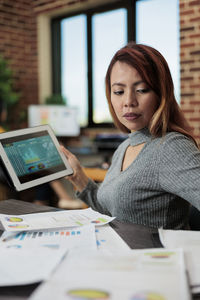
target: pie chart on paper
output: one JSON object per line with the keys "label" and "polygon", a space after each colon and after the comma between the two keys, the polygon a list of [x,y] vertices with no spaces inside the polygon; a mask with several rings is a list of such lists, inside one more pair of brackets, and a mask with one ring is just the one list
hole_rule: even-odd
{"label": "pie chart on paper", "polygon": [[106,292],[101,290],[89,289],[72,289],[74,290],[70,290],[67,292],[68,296],[71,296],[71,299],[78,300],[104,300],[109,299],[109,293]]}
{"label": "pie chart on paper", "polygon": [[153,292],[141,292],[136,294],[129,300],[165,300],[167,299],[163,296],[157,293]]}
{"label": "pie chart on paper", "polygon": [[11,222],[21,222],[24,220],[22,218],[18,217],[6,217],[6,221]]}

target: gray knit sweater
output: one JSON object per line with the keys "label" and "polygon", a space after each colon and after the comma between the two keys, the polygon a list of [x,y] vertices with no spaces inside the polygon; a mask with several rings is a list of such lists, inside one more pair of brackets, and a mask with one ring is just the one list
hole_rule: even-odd
{"label": "gray knit sweater", "polygon": [[[78,196],[80,198],[95,210],[113,216],[122,221],[146,225],[157,228],[161,227],[170,229],[183,229],[188,227],[189,202],[200,210],[200,152],[191,140],[182,134],[175,132],[167,133],[164,138],[152,138],[147,128],[130,134],[128,139],[123,142],[114,153],[111,165],[103,183],[99,186],[90,180],[87,186]],[[123,159],[126,150],[129,145],[137,145],[146,142],[140,153],[127,169],[121,171]]]}

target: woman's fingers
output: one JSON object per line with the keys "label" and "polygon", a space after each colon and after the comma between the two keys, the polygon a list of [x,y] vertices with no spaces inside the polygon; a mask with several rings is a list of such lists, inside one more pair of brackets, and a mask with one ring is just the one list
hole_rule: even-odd
{"label": "woman's fingers", "polygon": [[80,164],[80,163],[76,157],[76,156],[71,153],[70,151],[65,148],[66,147],[61,146],[61,150],[67,158],[70,164],[74,171],[74,172],[81,167]]}
{"label": "woman's fingers", "polygon": [[66,147],[61,146],[61,150],[67,158],[69,162],[72,162],[70,163],[74,164],[78,161],[76,157],[76,156],[73,155],[70,151],[65,148]]}
{"label": "woman's fingers", "polygon": [[74,155],[72,153],[63,146],[60,146],[61,151],[68,157],[70,157],[70,155]]}
{"label": "woman's fingers", "polygon": [[79,161],[76,157],[75,155],[74,155],[68,150],[64,147],[60,145],[60,149],[64,154],[68,160],[73,170],[73,174],[69,176],[64,177],[71,182],[76,188],[79,191],[81,191],[87,186],[89,178],[88,180],[88,178],[83,171],[83,170]]}

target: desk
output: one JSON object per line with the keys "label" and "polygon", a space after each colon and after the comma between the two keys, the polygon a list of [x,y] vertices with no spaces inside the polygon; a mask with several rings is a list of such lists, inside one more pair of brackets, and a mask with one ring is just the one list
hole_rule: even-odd
{"label": "desk", "polygon": [[[109,224],[122,238],[129,246],[130,248],[135,249],[153,248],[158,247],[162,247],[161,243],[160,243],[157,229],[135,224],[129,223],[123,223],[117,220],[114,220]],[[47,206],[39,206],[32,203],[22,201],[18,200],[11,199],[9,200],[5,200],[0,202],[0,213],[10,214],[14,214],[16,215],[30,213],[40,212],[55,211],[59,210],[59,209]]]}
{"label": "desk", "polygon": [[[150,228],[142,225],[132,224],[119,222],[118,220],[115,220],[110,223],[110,225],[123,239],[132,249],[153,248],[158,247],[162,247],[159,238],[157,229]],[[11,214],[22,214],[40,212],[55,211],[59,209],[47,206],[40,206],[30,203],[22,201],[11,199],[11,200],[0,201],[0,213]],[[23,300],[27,299],[33,291],[39,284],[32,284],[30,285],[22,286],[4,287],[0,287],[0,300]],[[200,299],[200,298],[193,298],[196,299]]]}

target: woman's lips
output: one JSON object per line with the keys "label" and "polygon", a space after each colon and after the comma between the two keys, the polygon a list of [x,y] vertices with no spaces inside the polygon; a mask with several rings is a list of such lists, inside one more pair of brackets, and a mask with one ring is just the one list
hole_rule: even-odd
{"label": "woman's lips", "polygon": [[142,115],[139,114],[131,113],[127,113],[122,116],[127,120],[132,121],[130,120],[134,120],[140,117]]}

